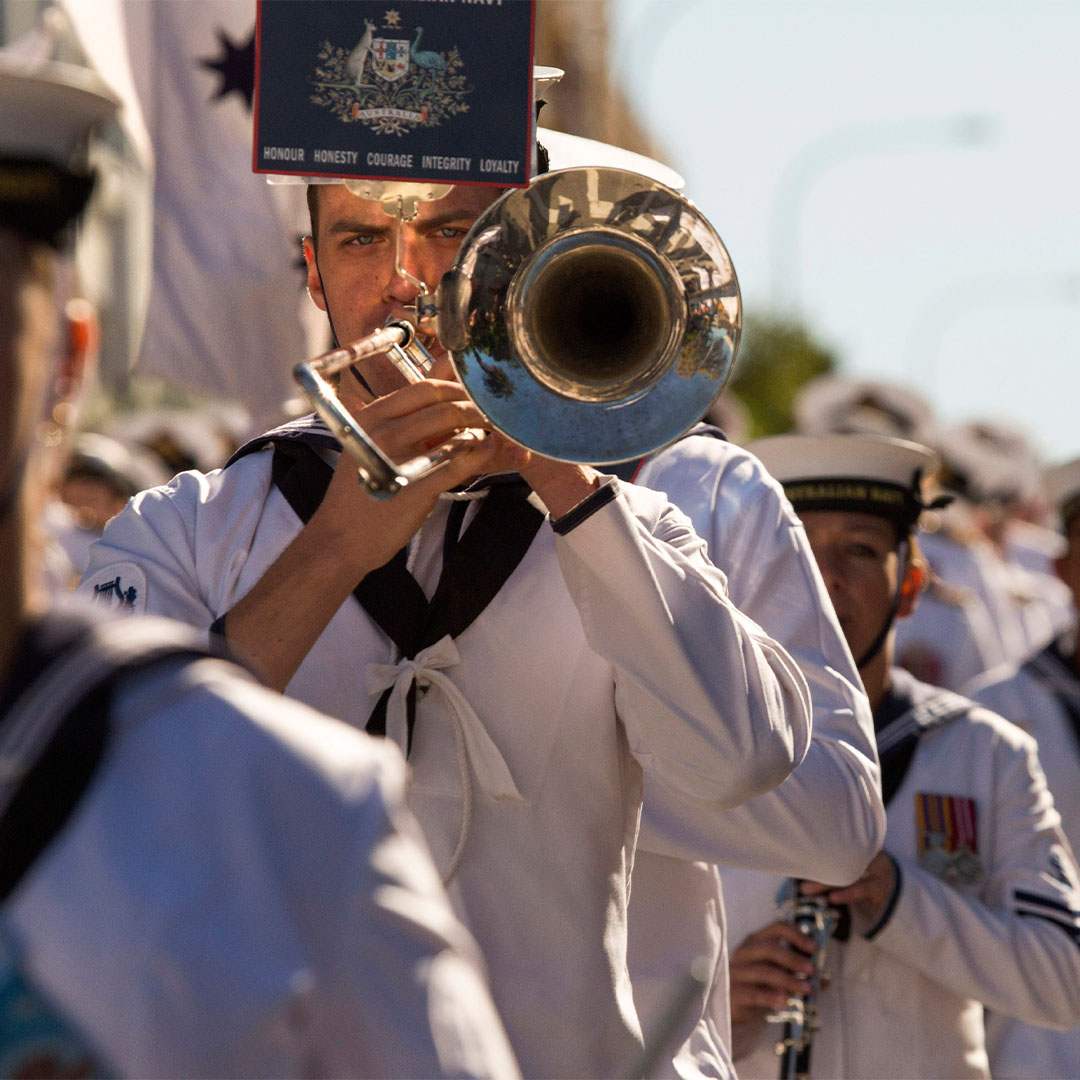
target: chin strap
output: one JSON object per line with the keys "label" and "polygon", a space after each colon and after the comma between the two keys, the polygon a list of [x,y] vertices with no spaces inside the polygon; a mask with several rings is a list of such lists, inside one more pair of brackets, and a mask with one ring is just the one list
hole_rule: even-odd
{"label": "chin strap", "polygon": [[903,591],[906,574],[904,570],[909,552],[909,541],[906,537],[901,539],[897,547],[898,565],[898,581],[895,593],[887,616],[882,627],[870,645],[856,662],[857,669],[861,671],[878,655],[884,646],[894,623],[903,599]]}

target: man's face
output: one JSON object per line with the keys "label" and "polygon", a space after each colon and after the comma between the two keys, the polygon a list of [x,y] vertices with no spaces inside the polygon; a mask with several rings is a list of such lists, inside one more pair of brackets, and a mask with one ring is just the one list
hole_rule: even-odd
{"label": "man's face", "polygon": [[889,614],[896,592],[899,569],[895,530],[890,522],[876,515],[856,512],[819,510],[800,513],[811,547],[837,614],[844,635],[854,656],[861,657],[874,641]]}
{"label": "man's face", "polygon": [[[493,186],[456,186],[441,200],[421,204],[416,218],[405,224],[386,214],[379,202],[357,198],[342,185],[323,185],[318,192],[318,234],[313,245],[305,240],[305,254],[308,260],[308,289],[317,306],[330,312],[338,339],[345,344],[378,330],[389,317],[401,318],[406,315],[405,305],[414,301],[419,289],[395,271],[395,244],[397,229],[402,229],[402,267],[424,282],[433,293],[454,259],[463,238],[478,216],[500,195],[503,189]],[[385,393],[400,384],[401,378],[387,361],[363,372],[377,393]],[[436,361],[432,376],[451,379],[451,370],[444,351],[436,341],[424,339]]]}
{"label": "man's face", "polygon": [[7,492],[16,479],[16,472],[42,418],[43,390],[54,373],[55,344],[58,330],[52,283],[54,260],[50,254],[0,229],[0,389],[0,491]]}

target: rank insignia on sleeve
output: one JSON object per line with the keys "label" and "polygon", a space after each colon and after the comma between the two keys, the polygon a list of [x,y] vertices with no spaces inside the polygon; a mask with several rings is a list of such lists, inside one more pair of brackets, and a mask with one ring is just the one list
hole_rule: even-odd
{"label": "rank insignia on sleeve", "polygon": [[977,883],[982,878],[982,865],[978,854],[977,833],[977,810],[975,801],[967,797],[924,793],[916,793],[915,799],[916,833],[919,866],[952,885]]}

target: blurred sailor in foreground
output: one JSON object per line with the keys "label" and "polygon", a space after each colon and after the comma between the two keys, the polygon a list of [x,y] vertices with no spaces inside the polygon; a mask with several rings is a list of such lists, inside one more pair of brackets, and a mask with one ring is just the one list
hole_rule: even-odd
{"label": "blurred sailor in foreground", "polygon": [[[257,440],[221,472],[180,474],[169,486],[141,494],[111,523],[93,550],[83,587],[101,594],[115,579],[137,588],[136,610],[176,616],[204,630],[212,627],[286,692],[360,727],[386,733],[407,749],[412,770],[410,798],[457,909],[484,949],[496,1005],[526,1075],[601,1076],[621,1071],[642,1046],[626,965],[626,909],[644,785],[671,838],[695,853],[709,845],[720,811],[777,786],[805,754],[811,730],[807,683],[790,656],[730,602],[725,583],[684,516],[659,495],[580,465],[544,459],[499,436],[456,380],[445,348],[429,338],[434,360],[429,378],[409,384],[385,356],[340,379],[339,396],[371,437],[398,462],[467,428],[487,432],[471,448],[390,500],[376,501],[358,484],[356,465],[321,425],[301,422]],[[458,186],[405,221],[337,183],[309,187],[313,234],[305,242],[309,291],[343,343],[361,338],[407,312],[423,282],[439,282],[473,223],[502,192],[490,186]]]}
{"label": "blurred sailor in foreground", "polygon": [[[762,439],[750,446],[783,485],[804,526],[873,706],[888,819],[886,842],[857,883],[845,888],[805,881],[801,890],[848,909],[846,940],[831,943],[830,984],[817,1002],[821,1026],[812,1044],[812,1072],[826,1077],[988,1077],[981,1005],[1036,1023],[1068,1028],[1080,1019],[1080,894],[1077,873],[1030,736],[988,710],[891,667],[893,620],[910,613],[917,600],[923,574],[913,533],[923,505],[920,480],[934,465],[934,455],[917,444],[876,436],[823,436]],[[806,990],[811,948],[788,922],[769,921],[778,888],[775,878],[723,871],[731,940],[743,942],[731,957],[732,1018],[740,1077],[774,1077],[776,1029],[766,1030],[765,1017]]]}
{"label": "blurred sailor in foreground", "polygon": [[[1080,458],[1051,469],[1046,476],[1047,489],[1059,513],[1067,547],[1055,561],[1056,571],[1071,593],[1074,604],[1074,627],[1021,664],[994,670],[967,688],[973,699],[1009,717],[1036,739],[1050,789],[1062,818],[1062,826],[1074,852],[1080,848],[1080,647],[1075,621],[1080,605]],[[1080,1067],[1080,1025],[1067,1032],[1048,1031],[990,1012],[987,1017],[987,1039],[993,1076],[1003,1078],[1055,1078],[1073,1075]],[[1063,862],[1059,873],[1068,874],[1068,864]],[[1080,946],[1080,929],[1074,931],[1074,939]]]}
{"label": "blurred sailor in foreground", "polygon": [[91,129],[117,107],[88,71],[55,65],[28,65],[0,56],[0,750],[5,766],[0,782],[0,1071],[6,1076],[396,1076],[515,1076],[516,1066],[480,973],[474,943],[453,916],[415,824],[403,807],[405,768],[398,752],[260,687],[241,670],[211,656],[188,628],[160,620],[112,619],[71,605],[49,610],[26,538],[47,450],[35,441],[52,409],[56,374],[70,339],[63,317],[72,270],[60,251],[92,187],[83,152]]}

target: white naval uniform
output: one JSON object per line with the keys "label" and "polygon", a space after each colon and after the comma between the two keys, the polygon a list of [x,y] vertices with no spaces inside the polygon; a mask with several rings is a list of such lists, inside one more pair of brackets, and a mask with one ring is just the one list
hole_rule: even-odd
{"label": "white naval uniform", "polygon": [[[428,692],[418,695],[409,799],[442,870],[466,831],[464,857],[448,891],[485,954],[494,998],[525,1075],[602,1076],[625,1068],[641,1044],[625,962],[625,913],[644,775],[655,806],[681,828],[712,828],[718,811],[776,786],[806,752],[810,723],[807,684],[789,656],[727,600],[724,576],[712,567],[685,517],[652,492],[626,485],[563,537],[545,523],[516,570],[482,614],[456,640],[444,639],[412,661],[397,663],[391,644],[351,597],[339,609],[290,682],[287,693],[361,727],[384,686],[406,687],[415,672]],[[262,451],[210,475],[184,473],[166,487],[141,494],[111,523],[94,549],[83,589],[123,596],[139,607],[206,627],[252,587],[300,529],[299,521],[270,478],[270,453]],[[410,567],[429,598],[439,575],[449,499],[442,499],[411,544]],[[402,706],[391,702],[388,731],[403,731]]]}
{"label": "white naval uniform", "polygon": [[[801,668],[811,688],[814,727],[811,747],[794,774],[778,789],[722,814],[707,856],[714,862],[797,876],[825,875],[844,883],[857,877],[883,843],[885,825],[870,708],[802,527],[780,487],[753,454],[722,439],[691,435],[646,460],[636,482],[660,491],[688,515],[716,565],[727,574],[731,601],[785,647]],[[648,781],[629,912],[631,980],[645,1031],[655,1024],[697,956],[715,958],[715,976],[706,1005],[698,1006],[696,1028],[662,1076],[723,1077],[731,1075],[727,959],[722,892],[716,867],[675,858],[669,841],[674,822],[654,837]]]}
{"label": "white naval uniform", "polygon": [[[997,639],[997,654],[1003,658],[1002,662],[1020,662],[1033,652],[1045,646],[1061,629],[1055,613],[1058,609],[1045,600],[1043,594],[1050,588],[1045,575],[1034,574],[1018,564],[1010,564],[1000,557],[987,540],[978,538],[963,544],[942,530],[934,533],[920,533],[919,542],[933,571],[947,584],[972,590],[988,612],[990,625]],[[919,619],[917,608],[911,620]]]}
{"label": "white naval uniform", "polygon": [[958,692],[968,683],[1004,661],[1005,656],[1000,639],[993,627],[988,610],[973,590],[949,586],[933,576],[912,614],[895,622],[894,655],[896,665],[909,671],[922,681]]}
{"label": "white naval uniform", "polygon": [[516,1076],[516,1066],[482,978],[479,951],[450,908],[415,823],[404,809],[405,767],[397,748],[372,740],[264,689],[220,659],[170,660],[121,679],[112,695],[110,743],[75,811],[26,873],[4,905],[4,924],[20,951],[33,986],[48,996],[114,1074],[133,1077]]}
{"label": "white naval uniform", "polygon": [[[966,714],[922,735],[908,771],[887,808],[888,826],[885,848],[899,866],[902,880],[890,915],[870,941],[854,933],[846,943],[831,942],[830,985],[818,998],[821,1027],[813,1042],[811,1073],[836,1080],[859,1077],[950,1078],[990,1076],[984,1041],[982,1005],[1032,1021],[1065,1028],[1080,1022],[1080,892],[1063,881],[1058,869],[1065,864],[1074,881],[1077,873],[1039,763],[1033,738],[995,714],[973,704]],[[919,796],[948,796],[956,810],[974,803],[977,881],[952,885],[920,864]],[[774,903],[780,881],[770,876],[723,871],[730,940],[736,943],[780,915]],[[779,1061],[773,1049],[780,1027],[772,1024],[754,1052],[735,1063],[741,1080],[776,1077]],[[916,704],[938,692],[894,668],[894,688]]]}
{"label": "white naval uniform", "polygon": [[[1044,654],[1021,666],[993,671],[971,686],[968,691],[975,700],[1012,720],[1035,738],[1047,782],[1062,820],[1062,828],[1074,852],[1080,851],[1080,736],[1064,705],[1066,699],[1080,715],[1080,683],[1062,658],[1073,654],[1073,641],[1071,635],[1054,644],[1058,657]],[[1067,1032],[1052,1031],[991,1013],[986,1018],[988,1049],[993,1076],[1002,1080],[1033,1078],[1047,1080],[1080,1074],[1080,1025]]]}

